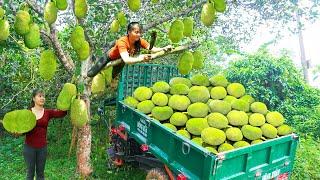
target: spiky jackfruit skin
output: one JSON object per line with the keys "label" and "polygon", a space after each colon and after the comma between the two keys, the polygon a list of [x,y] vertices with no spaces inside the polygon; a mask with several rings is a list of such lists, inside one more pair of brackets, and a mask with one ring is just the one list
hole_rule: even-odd
{"label": "spiky jackfruit skin", "polygon": [[227,143],[224,143],[220,145],[218,149],[219,154],[221,152],[223,152],[233,150],[234,148],[231,144]]}
{"label": "spiky jackfruit skin", "polygon": [[188,120],[188,119],[187,115],[181,112],[175,112],[170,118],[170,123],[176,126],[185,126],[185,125]]}
{"label": "spiky jackfruit skin", "polygon": [[265,116],[262,114],[258,113],[254,113],[250,115],[249,118],[249,124],[253,126],[261,126],[265,123],[266,119],[265,121]]}
{"label": "spiky jackfruit skin", "polygon": [[178,63],[178,69],[180,74],[185,75],[189,74],[189,73],[192,69],[193,64],[194,60],[193,55],[191,52],[187,51],[185,51],[180,57]]}
{"label": "spiky jackfruit skin", "polygon": [[36,125],[36,116],[29,110],[15,110],[7,113],[5,115],[3,119],[3,126],[8,132],[13,133],[20,133],[20,134],[28,132],[33,129]]}
{"label": "spiky jackfruit skin", "polygon": [[106,82],[106,86],[107,85],[111,84],[112,78],[113,66],[109,66],[111,67],[104,68],[101,72],[101,73],[104,77]]}
{"label": "spiky jackfruit skin", "polygon": [[260,128],[249,125],[245,125],[243,126],[242,126],[241,130],[244,137],[250,140],[256,140],[261,138],[262,136],[262,132]]}
{"label": "spiky jackfruit skin", "polygon": [[158,119],[156,120],[163,121],[169,119],[172,115],[173,114],[173,110],[172,108],[168,106],[163,106],[165,107],[155,107],[153,108],[151,113],[152,113],[153,118]]}
{"label": "spiky jackfruit skin", "polygon": [[4,19],[3,18],[2,20],[0,16],[0,41],[4,41],[7,40],[10,34],[10,26],[8,21]]}
{"label": "spiky jackfruit skin", "polygon": [[187,109],[188,115],[192,117],[199,118],[203,118],[207,116],[209,111],[209,109],[207,105],[203,103],[197,102],[199,103],[194,103],[190,105]]}
{"label": "spiky jackfruit skin", "polygon": [[174,131],[175,133],[177,130],[177,128],[173,125],[169,123],[166,123],[162,124],[162,125]]}
{"label": "spiky jackfruit skin", "polygon": [[198,69],[198,70],[203,68],[204,66],[204,57],[201,51],[196,50],[196,51],[193,52],[193,53],[194,60],[192,68],[194,69]]}
{"label": "spiky jackfruit skin", "polygon": [[158,3],[160,1],[158,0],[151,0],[152,3]]}
{"label": "spiky jackfruit skin", "polygon": [[70,37],[71,44],[74,50],[76,50],[76,51],[80,49],[82,45],[82,44],[85,40],[85,37],[83,28],[80,26],[76,26],[72,32],[71,35],[71,39]]}
{"label": "spiky jackfruit skin", "polygon": [[176,20],[174,21],[173,21],[171,25],[168,33],[169,37],[169,38],[172,42],[173,43],[177,43],[184,37],[183,32],[184,34],[184,25],[182,21],[180,20]]}
{"label": "spiky jackfruit skin", "polygon": [[75,85],[71,83],[65,83],[63,87],[58,96],[57,100],[57,104],[56,104],[58,109],[61,110],[65,111],[70,109],[72,97],[76,95],[77,94],[77,90]]}
{"label": "spiky jackfruit skin", "polygon": [[218,87],[213,87],[210,92],[210,94],[211,98],[215,100],[219,100],[223,99],[227,96],[227,92],[225,88],[221,86],[216,86]]}
{"label": "spiky jackfruit skin", "polygon": [[268,111],[267,107],[264,103],[260,102],[255,102],[251,104],[250,107],[251,111],[256,113],[260,113],[261,114],[266,115]]}
{"label": "spiky jackfruit skin", "polygon": [[243,135],[240,129],[235,127],[230,127],[232,128],[228,128],[225,133],[228,140],[235,141],[239,141],[243,139]]}
{"label": "spiky jackfruit skin", "polygon": [[33,49],[39,46],[40,46],[41,41],[40,36],[40,31],[39,26],[35,23],[31,23],[33,24],[30,24],[29,32],[24,36],[24,42],[27,48],[28,47],[29,49]]}
{"label": "spiky jackfruit skin", "polygon": [[225,0],[213,0],[214,4],[214,7],[217,12],[221,12],[221,13],[225,11],[226,9],[226,4]]}
{"label": "spiky jackfruit skin", "polygon": [[140,101],[142,102],[138,103],[137,108],[139,111],[145,114],[147,114],[151,113],[153,108],[155,107],[152,101],[150,100],[143,100],[145,101]]}
{"label": "spiky jackfruit skin", "polygon": [[188,132],[194,135],[201,135],[202,130],[203,130],[208,127],[209,127],[208,122],[207,124],[207,119],[203,118],[192,118],[188,120],[186,124],[186,128]]}
{"label": "spiky jackfruit skin", "polygon": [[213,127],[218,129],[222,129],[228,127],[228,120],[223,114],[219,113],[211,113],[207,116],[207,120],[210,127]]}
{"label": "spiky jackfruit skin", "polygon": [[174,109],[180,111],[185,111],[191,103],[188,97],[180,95],[175,95],[171,96],[169,100],[168,105]]}
{"label": "spiky jackfruit skin", "polygon": [[247,142],[245,141],[238,141],[234,143],[233,146],[235,148],[239,148],[249,146],[251,145]]}
{"label": "spiky jackfruit skin", "polygon": [[230,111],[227,115],[227,116],[229,123],[230,124],[234,126],[242,126],[248,124],[248,116],[245,112],[241,111],[234,110]]}
{"label": "spiky jackfruit skin", "polygon": [[76,17],[82,19],[80,18],[84,18],[86,15],[88,10],[88,6],[86,0],[75,0],[74,8],[75,14]]}
{"label": "spiky jackfruit skin", "polygon": [[197,75],[193,75],[190,79],[192,84],[196,86],[209,86],[210,84],[208,77],[204,75],[200,74],[195,74]]}
{"label": "spiky jackfruit skin", "polygon": [[183,35],[186,37],[191,37],[193,32],[193,27],[194,21],[193,23],[193,18],[189,17],[187,17],[183,19],[184,29]]}
{"label": "spiky jackfruit skin", "polygon": [[277,127],[278,135],[281,136],[287,135],[292,133],[293,132],[291,127],[285,124],[282,124],[284,125],[279,125],[281,126]]}
{"label": "spiky jackfruit skin", "polygon": [[140,101],[149,100],[152,96],[152,90],[150,88],[143,86],[141,86],[136,89],[135,90],[133,94],[133,97]]}
{"label": "spiky jackfruit skin", "polygon": [[189,92],[189,87],[187,85],[183,84],[173,84],[175,85],[171,86],[170,90],[170,94],[183,95],[187,95]]}
{"label": "spiky jackfruit skin", "polygon": [[176,133],[185,137],[188,139],[192,138],[191,137],[190,134],[187,130],[181,129],[180,131],[179,129]]}
{"label": "spiky jackfruit skin", "polygon": [[250,107],[248,102],[240,99],[237,99],[233,101],[231,105],[232,109],[238,110],[240,111],[249,112]]}
{"label": "spiky jackfruit skin", "polygon": [[57,17],[58,10],[54,2],[50,1],[48,1],[45,6],[44,13],[44,18],[49,25],[53,24],[56,21]]}
{"label": "spiky jackfruit skin", "polygon": [[212,100],[209,104],[209,105],[211,112],[218,112],[225,115],[229,113],[231,110],[231,105],[227,102],[220,100]]}
{"label": "spiky jackfruit skin", "polygon": [[136,12],[140,9],[141,5],[141,0],[128,0],[128,5],[130,10],[134,12]]}
{"label": "spiky jackfruit skin", "polygon": [[74,99],[71,105],[70,112],[71,121],[73,125],[79,128],[83,127],[89,120],[89,118],[87,110],[87,106],[84,100],[80,99]]}
{"label": "spiky jackfruit skin", "polygon": [[117,15],[117,19],[121,27],[126,27],[127,25],[127,19],[124,13],[125,12],[119,12]]}
{"label": "spiky jackfruit skin", "polygon": [[202,146],[203,145],[203,141],[201,137],[194,137],[196,138],[192,138],[191,141],[195,143],[197,145]]}
{"label": "spiky jackfruit skin", "polygon": [[173,77],[175,78],[171,78],[169,82],[169,85],[172,86],[175,84],[184,84],[188,86],[190,88],[192,85],[191,81],[189,79],[181,77]]}
{"label": "spiky jackfruit skin", "polygon": [[57,60],[55,54],[52,50],[46,50],[41,53],[39,65],[39,71],[40,75],[43,79],[48,80],[52,79],[56,71],[57,65]]}
{"label": "spiky jackfruit skin", "polygon": [[248,95],[245,95],[240,98],[240,99],[245,101],[249,103],[250,106],[255,100],[252,96]]}
{"label": "spiky jackfruit skin", "polygon": [[222,144],[226,139],[226,137],[225,133],[221,130],[214,128],[210,127],[206,127],[208,128],[203,129],[201,133],[201,137],[204,142],[210,145],[214,145],[213,146]]}
{"label": "spiky jackfruit skin", "polygon": [[151,99],[154,104],[158,106],[166,106],[168,103],[168,96],[167,98],[166,94],[157,92],[158,93],[155,93],[152,97],[152,99]]}
{"label": "spiky jackfruit skin", "polygon": [[270,124],[266,123],[265,124],[261,126],[261,128],[263,135],[264,136],[268,138],[276,138],[277,136],[277,128],[276,128]]}
{"label": "spiky jackfruit skin", "polygon": [[276,111],[271,112],[267,113],[266,118],[266,120],[267,122],[275,127],[277,127],[283,124],[284,122],[284,118],[282,114]]}
{"label": "spiky jackfruit skin", "polygon": [[255,140],[251,142],[251,145],[261,143],[264,141],[260,139],[256,139],[258,140]]}
{"label": "spiky jackfruit skin", "polygon": [[113,33],[117,33],[119,31],[120,27],[119,21],[115,19],[116,20],[113,20],[110,26],[110,32]]}
{"label": "spiky jackfruit skin", "polygon": [[139,102],[139,101],[134,98],[135,97],[129,96],[124,99],[124,104],[125,104],[133,108],[136,108]]}
{"label": "spiky jackfruit skin", "polygon": [[208,90],[205,86],[194,86],[190,88],[188,95],[188,97],[192,103],[199,102],[205,103],[209,100],[210,96],[210,94]]}
{"label": "spiky jackfruit skin", "polygon": [[243,85],[239,83],[232,83],[227,86],[227,90],[228,94],[237,98],[239,98],[244,95],[245,95],[245,89]]}
{"label": "spiky jackfruit skin", "polygon": [[169,92],[170,88],[170,86],[167,82],[163,81],[159,81],[159,82],[154,83],[152,87],[151,88],[154,93],[158,92],[162,93],[166,93]]}
{"label": "spiky jackfruit skin", "polygon": [[218,154],[218,152],[214,147],[208,146],[204,148],[206,149],[210,152],[214,154]]}
{"label": "spiky jackfruit skin", "polygon": [[28,33],[29,31],[29,24],[31,20],[31,18],[28,12],[27,11],[19,10],[16,14],[16,20],[15,18],[14,28],[17,34],[22,35],[24,35]]}
{"label": "spiky jackfruit skin", "polygon": [[238,98],[232,97],[234,96],[227,95],[223,100],[227,102],[232,105],[233,101],[237,99]]}
{"label": "spiky jackfruit skin", "polygon": [[212,76],[209,80],[211,84],[211,85],[216,86],[221,86],[226,88],[227,87],[229,83],[225,76],[221,74],[216,75]]}
{"label": "spiky jackfruit skin", "polygon": [[203,24],[208,27],[212,25],[215,19],[215,11],[213,3],[208,2],[204,4],[202,8],[200,19]]}
{"label": "spiky jackfruit skin", "polygon": [[88,42],[87,41],[83,41],[85,42],[82,42],[80,49],[76,50],[78,56],[80,61],[84,61],[85,60],[89,57],[90,53],[90,46]]}
{"label": "spiky jackfruit skin", "polygon": [[60,10],[66,10],[68,6],[67,0],[56,0],[56,7]]}
{"label": "spiky jackfruit skin", "polygon": [[0,19],[2,19],[2,18],[5,14],[5,10],[0,6]]}
{"label": "spiky jackfruit skin", "polygon": [[93,94],[99,94],[104,92],[105,90],[105,79],[102,74],[98,73],[100,74],[98,74],[95,76],[94,77],[92,81],[91,88],[92,95]]}

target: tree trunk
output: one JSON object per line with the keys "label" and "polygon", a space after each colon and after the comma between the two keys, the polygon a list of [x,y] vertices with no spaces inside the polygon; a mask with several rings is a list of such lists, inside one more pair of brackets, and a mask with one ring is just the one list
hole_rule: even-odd
{"label": "tree trunk", "polygon": [[296,17],[297,15],[298,33],[299,38],[300,54],[300,58],[303,71],[304,79],[308,85],[309,84],[309,80],[308,67],[309,69],[308,63],[306,59],[305,52],[303,36],[301,27],[300,26],[300,16],[297,10]]}

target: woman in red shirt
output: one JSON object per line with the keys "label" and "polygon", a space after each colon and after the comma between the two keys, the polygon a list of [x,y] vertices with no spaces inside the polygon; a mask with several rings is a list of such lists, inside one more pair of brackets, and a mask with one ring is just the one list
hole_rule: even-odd
{"label": "woman in red shirt", "polygon": [[53,109],[44,109],[45,97],[44,92],[40,90],[34,90],[32,96],[31,111],[35,114],[37,121],[35,128],[30,131],[26,135],[23,153],[24,157],[27,167],[27,180],[33,180],[35,175],[36,170],[36,179],[44,179],[44,172],[47,153],[47,129],[50,119],[55,118],[60,118],[64,117],[67,113],[66,111],[57,110]]}
{"label": "woman in red shirt", "polygon": [[[100,58],[88,72],[87,77],[93,77],[100,72],[100,71],[108,62],[122,58],[122,63],[113,67],[113,72],[112,74],[114,79],[120,72],[123,68],[125,64],[132,64],[140,62],[147,62],[151,60],[151,55],[143,54],[136,57],[131,57],[140,52],[140,48],[149,49],[150,45],[147,41],[141,38],[142,32],[142,26],[137,22],[132,22],[128,24],[127,31],[127,35],[122,37],[116,41],[115,45],[109,51],[107,57]],[[163,48],[152,47],[151,52],[158,52],[163,50],[165,51],[173,47],[170,45]]]}

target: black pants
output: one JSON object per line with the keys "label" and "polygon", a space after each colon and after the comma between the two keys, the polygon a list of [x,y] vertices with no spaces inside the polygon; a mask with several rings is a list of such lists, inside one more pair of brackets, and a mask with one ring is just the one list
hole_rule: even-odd
{"label": "black pants", "polygon": [[27,175],[26,179],[29,180],[33,180],[35,175],[35,170],[36,172],[36,179],[39,180],[43,180],[44,178],[44,172],[46,160],[47,152],[47,146],[46,146],[42,148],[33,148],[26,144],[24,144],[24,149],[23,153],[24,157],[27,167]]}

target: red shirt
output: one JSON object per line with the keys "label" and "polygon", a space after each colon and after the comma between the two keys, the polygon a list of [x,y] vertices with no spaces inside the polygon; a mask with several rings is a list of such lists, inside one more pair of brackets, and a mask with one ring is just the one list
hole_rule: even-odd
{"label": "red shirt", "polygon": [[63,117],[68,113],[65,111],[49,109],[44,109],[44,113],[42,117],[41,118],[37,120],[36,126],[31,131],[26,134],[25,143],[30,146],[34,148],[41,148],[46,146],[47,144],[47,129],[49,121],[52,118],[59,118]]}

